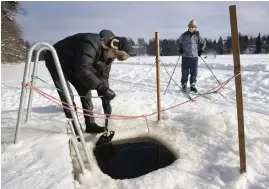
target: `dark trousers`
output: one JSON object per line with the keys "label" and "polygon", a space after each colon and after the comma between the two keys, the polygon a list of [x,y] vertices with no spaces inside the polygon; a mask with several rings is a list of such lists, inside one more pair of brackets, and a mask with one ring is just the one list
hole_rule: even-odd
{"label": "dark trousers", "polygon": [[[77,92],[80,97],[83,109],[83,113],[93,115],[93,113],[92,112],[84,111],[86,110],[93,111],[93,104],[91,99],[92,97],[91,90],[87,90],[87,89],[79,80],[76,76],[75,73],[70,70],[66,71],[63,69],[64,76],[67,84],[67,86],[73,102],[73,105],[76,106],[76,102],[75,104],[74,99],[73,93],[71,89],[70,83],[73,85]],[[63,87],[61,83],[55,66],[54,61],[50,55],[46,55],[45,60],[46,66],[52,78],[56,88],[58,89],[57,91],[62,102],[63,102],[67,103],[67,100],[65,94],[64,96]],[[95,119],[92,117],[84,115],[86,125],[90,123],[95,122]],[[67,109],[63,108],[66,117],[68,118],[72,118],[71,111]],[[68,107],[68,105],[63,103],[62,104],[62,105]]]}
{"label": "dark trousers", "polygon": [[190,73],[190,84],[195,83],[196,83],[197,79],[196,79],[198,71],[198,57],[182,57],[182,62],[181,67],[182,73],[181,84],[189,82],[188,81],[188,77]]}

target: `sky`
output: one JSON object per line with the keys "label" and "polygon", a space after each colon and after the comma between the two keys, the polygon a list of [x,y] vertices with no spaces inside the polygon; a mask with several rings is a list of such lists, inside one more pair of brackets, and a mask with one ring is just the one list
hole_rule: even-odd
{"label": "sky", "polygon": [[208,1],[204,2],[199,1],[195,2],[186,1],[178,2],[173,1],[167,2],[149,1],[145,2],[137,1],[114,2],[90,1],[73,2],[63,1],[54,2],[48,1],[44,2],[40,1],[30,1],[26,2],[21,2],[22,7],[26,9],[28,13],[26,16],[17,15],[16,19],[23,29],[23,37],[31,42],[42,41],[53,43],[75,33],[82,33],[87,32],[94,33],[98,33],[103,29],[111,29],[115,35],[130,37],[136,42],[138,37],[142,37],[147,41],[154,36],[156,31],[160,32],[160,38],[165,38],[176,39],[185,31],[190,20],[195,19],[198,25],[197,30],[199,30],[201,36],[206,38],[217,39],[221,36],[225,38],[229,35],[231,31],[230,27],[229,6],[235,4],[237,7],[237,15],[239,32],[246,35],[257,36],[260,31],[263,34],[269,34],[269,2],[224,2],[218,1],[212,2]]}

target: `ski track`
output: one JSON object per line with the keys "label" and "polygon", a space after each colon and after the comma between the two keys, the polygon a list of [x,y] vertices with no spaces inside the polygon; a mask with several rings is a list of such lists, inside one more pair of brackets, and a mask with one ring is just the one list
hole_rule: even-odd
{"label": "ski track", "polygon": [[[74,183],[78,189],[99,188],[131,189],[136,188],[167,188],[176,189],[195,188],[220,189],[224,188],[235,189],[269,189],[269,142],[268,138],[269,132],[269,70],[269,57],[264,55],[241,55],[245,130],[246,139],[247,173],[240,175],[239,170],[237,124],[235,84],[233,80],[220,91],[223,96],[216,94],[207,95],[211,99],[201,98],[197,100],[166,111],[162,113],[162,121],[156,124],[156,115],[148,117],[150,129],[150,135],[159,139],[171,148],[180,158],[171,165],[135,179],[115,180],[104,174],[94,165],[85,165],[89,169],[84,176],[81,172],[73,151],[70,159],[66,128],[64,127],[65,119],[61,108],[38,94],[34,93],[33,107],[31,116],[30,125],[22,129],[21,142],[17,145],[12,145],[20,97],[22,76],[24,65],[2,65],[1,97],[2,117],[1,137],[2,187],[7,188],[32,188],[74,188]],[[128,115],[139,115],[148,114],[157,111],[156,86],[156,68],[151,66],[155,57],[133,57],[127,62],[116,62],[112,67],[110,78],[110,85],[117,95],[112,102],[113,114]],[[134,120],[109,120],[109,127],[117,132],[113,140],[144,135],[147,131],[145,118]],[[171,81],[170,85],[165,96],[164,92],[170,78],[161,65],[161,97],[163,109],[188,100],[184,94],[180,93],[180,89]],[[213,70],[218,79],[222,82],[233,76],[232,56],[219,56],[215,59],[209,56],[205,60]],[[200,92],[210,89],[218,84],[214,77],[200,59],[197,81],[197,87]],[[165,64],[171,75],[178,57],[162,57],[161,59]],[[38,80],[36,86],[43,91],[58,98],[56,90]],[[40,77],[52,85],[50,76],[41,61],[39,68]],[[89,135],[85,138],[89,150],[93,148],[95,143],[100,135]],[[92,100],[96,111],[102,113],[101,101],[97,98]],[[173,77],[176,82],[180,84],[181,71],[179,64]],[[97,119],[97,124],[103,124],[104,119]],[[81,106],[79,99],[76,95],[77,106]],[[85,156],[81,146],[79,147],[84,160]],[[72,169],[75,175],[75,183],[73,180]],[[93,91],[93,96],[97,96],[97,92]],[[92,149],[89,154],[93,156]],[[71,162],[71,157],[73,162],[73,168]],[[82,121],[83,116],[79,115]]]}

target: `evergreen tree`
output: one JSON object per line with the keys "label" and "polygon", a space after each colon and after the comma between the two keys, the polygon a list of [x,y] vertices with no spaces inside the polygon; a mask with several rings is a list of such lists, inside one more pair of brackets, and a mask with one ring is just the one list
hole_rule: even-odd
{"label": "evergreen tree", "polygon": [[232,52],[232,40],[230,36],[228,36],[224,44],[225,48],[227,54],[231,54]]}
{"label": "evergreen tree", "polygon": [[248,50],[249,44],[249,40],[247,35],[246,34],[243,38],[244,50],[244,52],[247,48]]}
{"label": "evergreen tree", "polygon": [[223,45],[223,41],[222,37],[220,37],[217,44],[217,54],[223,55],[224,53]]}
{"label": "evergreen tree", "polygon": [[15,18],[16,14],[26,15],[26,11],[21,7],[19,2],[17,1],[4,1],[6,2],[1,2],[1,49],[2,47],[1,54],[1,59],[2,63],[11,62],[22,62],[26,60],[26,56],[27,52],[26,45],[25,41],[22,38],[22,31],[20,27],[16,22]]}
{"label": "evergreen tree", "polygon": [[214,38],[213,44],[213,48],[214,52],[218,53],[217,52],[217,43],[215,39]]}
{"label": "evergreen tree", "polygon": [[265,53],[269,53],[269,34],[266,38],[264,45],[265,43],[265,49],[264,47]]}
{"label": "evergreen tree", "polygon": [[155,39],[150,39],[147,47],[147,54],[151,56],[154,55],[155,55],[156,48],[156,44]]}
{"label": "evergreen tree", "polygon": [[263,43],[265,40],[266,42],[266,36],[265,35],[261,38]]}
{"label": "evergreen tree", "polygon": [[256,39],[256,49],[255,53],[257,54],[262,52],[262,43],[260,33],[259,33],[258,37]]}
{"label": "evergreen tree", "polygon": [[208,53],[213,53],[214,51],[213,43],[211,39],[206,39],[207,43],[206,44],[205,54]]}
{"label": "evergreen tree", "polygon": [[266,35],[262,36],[261,40],[262,44],[262,50],[266,51],[267,47],[266,42],[266,36],[264,36]]}
{"label": "evergreen tree", "polygon": [[244,46],[243,35],[242,37],[241,33],[239,33],[239,40],[240,50],[240,54],[243,54],[244,52]]}
{"label": "evergreen tree", "polygon": [[161,51],[161,55],[164,56],[170,56],[177,55],[178,53],[177,48],[176,41],[171,39],[162,39],[164,40],[160,40]]}
{"label": "evergreen tree", "polygon": [[131,43],[132,46],[135,46],[135,42],[133,41],[131,37],[128,37],[127,39],[129,43]]}

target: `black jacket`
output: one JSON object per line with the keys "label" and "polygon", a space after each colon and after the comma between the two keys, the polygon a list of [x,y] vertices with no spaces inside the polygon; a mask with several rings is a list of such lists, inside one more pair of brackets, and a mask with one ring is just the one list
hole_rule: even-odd
{"label": "black jacket", "polygon": [[[84,84],[87,89],[91,90],[95,89],[103,82],[108,82],[109,74],[111,67],[111,61],[106,59],[107,50],[101,48],[100,39],[101,39],[100,35],[91,33],[80,33],[68,37],[60,41],[53,45],[57,53],[64,73],[75,74],[78,79]],[[46,54],[45,57],[46,60]]]}

